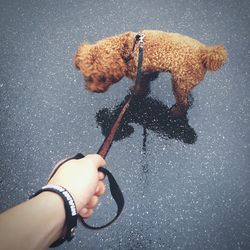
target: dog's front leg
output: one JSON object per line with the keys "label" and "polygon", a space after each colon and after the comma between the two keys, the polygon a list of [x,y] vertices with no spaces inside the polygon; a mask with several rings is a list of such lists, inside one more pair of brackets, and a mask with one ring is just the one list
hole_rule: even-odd
{"label": "dog's front leg", "polygon": [[146,96],[150,91],[150,88],[149,83],[144,83],[144,84],[141,82],[137,82],[139,83],[135,84],[130,88],[132,93],[136,95],[142,95]]}
{"label": "dog's front leg", "polygon": [[152,81],[156,80],[159,74],[159,72],[150,72],[152,73],[148,73],[142,74],[140,81],[136,83],[136,84],[131,87],[131,91],[137,95],[143,95],[145,96],[149,94],[150,92],[150,85]]}

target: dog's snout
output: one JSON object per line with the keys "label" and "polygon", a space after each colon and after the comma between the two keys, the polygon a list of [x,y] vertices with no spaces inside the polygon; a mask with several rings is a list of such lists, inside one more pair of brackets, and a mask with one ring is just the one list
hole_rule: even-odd
{"label": "dog's snout", "polygon": [[109,86],[104,86],[100,84],[91,84],[93,83],[89,84],[90,83],[86,84],[85,88],[89,91],[97,93],[102,93],[106,91],[107,91],[107,90]]}
{"label": "dog's snout", "polygon": [[101,93],[105,92],[105,90],[100,88],[95,88],[97,89],[93,89],[90,91],[97,93]]}
{"label": "dog's snout", "polygon": [[90,76],[84,76],[85,81],[88,82],[93,82],[93,78],[90,74]]}
{"label": "dog's snout", "polygon": [[105,83],[107,79],[105,79],[107,78],[103,75],[99,77],[98,81],[103,82],[101,83]]}

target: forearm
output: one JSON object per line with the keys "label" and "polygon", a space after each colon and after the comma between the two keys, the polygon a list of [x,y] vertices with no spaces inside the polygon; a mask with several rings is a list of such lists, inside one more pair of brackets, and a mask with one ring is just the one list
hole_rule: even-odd
{"label": "forearm", "polygon": [[[4,250],[13,250],[46,249],[58,239],[62,239],[65,235],[63,231],[65,223],[67,223],[66,239],[70,239],[71,226],[75,226],[76,214],[72,215],[71,203],[65,195],[65,197],[70,204],[65,203],[64,197],[53,192],[44,191],[30,200],[23,203],[13,208],[8,210],[0,215],[0,248]],[[104,193],[105,187],[103,183],[104,175],[97,172],[98,168],[105,165],[105,162],[100,155],[89,155],[82,159],[77,159],[66,161],[63,165],[59,165],[60,167],[47,184],[52,185],[60,186],[66,189],[74,201],[76,211],[83,217],[89,217],[92,213],[93,209],[97,204],[99,196]],[[70,216],[68,210],[70,210]]]}
{"label": "forearm", "polygon": [[1,249],[26,249],[24,250],[33,249],[47,249],[49,245],[59,238],[61,236],[65,218],[65,213],[63,201],[58,195],[50,192],[44,192],[33,198],[5,212],[0,215],[0,235]]}

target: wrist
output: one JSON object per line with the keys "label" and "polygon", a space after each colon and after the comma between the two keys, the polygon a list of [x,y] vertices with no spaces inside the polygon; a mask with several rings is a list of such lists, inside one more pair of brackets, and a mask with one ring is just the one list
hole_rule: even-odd
{"label": "wrist", "polygon": [[[46,198],[46,204],[49,204],[50,208],[51,206],[50,202],[54,203],[57,213],[57,208],[61,211],[65,210],[61,219],[64,223],[64,227],[62,226],[60,231],[61,233],[61,237],[57,240],[50,246],[53,247],[57,246],[61,244],[66,240],[71,241],[75,235],[75,229],[77,225],[77,213],[75,204],[73,198],[69,192],[67,190],[60,186],[54,185],[48,185],[43,187],[32,196],[33,197],[38,196]],[[65,229],[63,234],[62,235],[63,229],[64,228]],[[54,216],[58,218],[58,214]]]}
{"label": "wrist", "polygon": [[[47,204],[47,206],[46,206],[48,210],[53,211],[53,214],[57,214],[56,218],[56,223],[58,226],[58,237],[60,237],[62,235],[63,231],[65,228],[65,223],[66,215],[64,205],[64,203],[62,199],[58,194],[48,191],[43,191],[45,192],[42,192],[35,197],[33,198],[39,198],[41,201],[42,202]],[[55,218],[55,217],[56,216],[52,217]]]}
{"label": "wrist", "polygon": [[48,191],[44,191],[37,195],[37,197],[38,197],[43,200],[47,202],[45,203],[50,203],[51,206],[53,203],[53,207],[54,206],[59,210],[63,211],[63,213],[59,213],[63,215],[62,221],[63,220],[64,222],[65,218],[65,214],[64,205],[63,201],[60,196],[55,193]]}
{"label": "wrist", "polygon": [[59,238],[64,234],[66,214],[65,213],[64,204],[61,198],[57,194],[50,192],[42,192],[33,198],[29,200],[27,204],[29,204],[27,211],[29,211],[29,215],[28,215],[26,220],[33,220],[29,223],[34,223],[39,222],[40,227],[33,228],[34,235],[36,235],[34,239],[38,240],[44,245],[44,249],[49,247],[53,242]]}

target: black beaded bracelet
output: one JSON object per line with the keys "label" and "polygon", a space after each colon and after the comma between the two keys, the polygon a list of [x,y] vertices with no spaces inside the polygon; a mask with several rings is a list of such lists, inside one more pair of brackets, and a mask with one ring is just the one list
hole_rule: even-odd
{"label": "black beaded bracelet", "polygon": [[75,204],[73,198],[68,191],[64,188],[60,186],[54,185],[47,185],[43,187],[33,195],[30,197],[32,198],[43,192],[48,191],[53,192],[57,194],[63,199],[64,203],[66,217],[65,224],[66,228],[66,232],[64,236],[55,241],[50,247],[55,247],[60,245],[65,241],[71,241],[75,235],[75,231],[77,224],[77,212]]}

